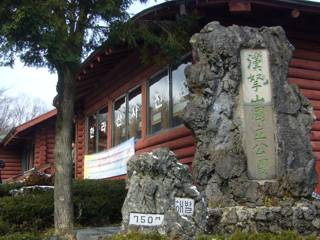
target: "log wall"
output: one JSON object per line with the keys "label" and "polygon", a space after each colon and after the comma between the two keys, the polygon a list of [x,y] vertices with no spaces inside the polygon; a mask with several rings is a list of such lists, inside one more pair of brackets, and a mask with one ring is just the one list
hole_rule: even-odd
{"label": "log wall", "polygon": [[[305,43],[303,44],[298,40],[293,39],[292,42],[296,49],[294,52],[293,58],[291,62],[288,75],[288,79],[289,83],[298,85],[303,95],[307,97],[310,101],[314,109],[316,119],[312,127],[311,142],[316,158],[316,169],[318,176],[318,183],[320,183],[320,44],[315,43],[311,42],[309,44]],[[317,189],[317,193],[320,193],[320,184],[318,184]],[[313,46],[317,45],[318,49]]]}
{"label": "log wall", "polygon": [[[311,102],[314,108],[315,114],[317,118],[312,127],[312,132],[311,143],[317,159],[316,167],[320,181],[320,44],[307,39],[301,40],[304,36],[295,37],[291,37],[289,32],[289,39],[296,48],[294,55],[289,67],[288,79],[289,83],[298,85],[302,92]],[[146,119],[142,119],[143,127],[142,139],[136,143],[136,153],[142,153],[160,147],[168,147],[175,152],[182,163],[187,164],[191,168],[192,161],[194,157],[195,149],[194,139],[191,133],[187,128],[183,127],[176,128],[162,131],[154,136],[147,136],[146,131]],[[138,74],[129,74],[125,77],[131,76],[129,83],[121,79],[115,83],[112,87],[105,91],[98,89],[104,93],[96,95],[92,91],[89,102],[86,103],[84,112],[87,114],[96,109],[102,106],[107,106],[111,109],[113,99],[117,97],[134,85],[141,84],[143,93],[146,93],[146,82],[151,73],[155,72],[156,68],[154,66],[146,70],[146,68]],[[76,174],[77,178],[83,178],[83,169],[85,150],[85,119],[83,116],[76,124]],[[146,110],[142,108],[142,115],[146,117]],[[136,67],[135,72],[140,72]],[[147,99],[143,99],[144,105]],[[111,133],[109,125],[108,133]],[[320,184],[318,188],[320,194]],[[118,85],[121,81],[122,85]],[[107,145],[110,147],[110,143]]]}
{"label": "log wall", "polygon": [[78,116],[76,121],[75,132],[75,174],[76,178],[81,179],[83,178],[84,172],[84,165],[85,145],[85,118],[82,116]]}
{"label": "log wall", "polygon": [[[140,67],[136,66],[134,71],[123,76],[116,82],[114,86],[108,88],[100,94],[95,94],[93,91],[88,98],[88,102],[83,106],[85,107],[84,111],[85,115],[89,115],[104,106],[108,106],[109,112],[108,117],[108,135],[111,136],[111,124],[112,120],[110,112],[111,112],[113,100],[134,87],[140,84],[142,93],[142,138],[138,140],[135,146],[136,153],[140,153],[150,151],[153,149],[161,147],[167,147],[176,153],[181,163],[189,165],[190,170],[195,150],[194,140],[189,130],[183,126],[170,129],[165,129],[156,134],[149,136],[147,133],[147,98],[147,82],[150,76],[162,67],[153,65],[153,66],[146,67],[140,63]],[[85,117],[81,117],[77,116],[76,125],[76,165],[75,169],[76,177],[82,179],[84,172],[84,162],[86,134]],[[111,137],[108,137],[108,148],[111,148]],[[113,179],[123,178],[126,176],[118,176]],[[131,79],[129,83],[127,79]],[[100,92],[103,89],[99,89]]]}
{"label": "log wall", "polygon": [[6,148],[0,147],[0,159],[5,161],[5,167],[1,172],[2,180],[6,180],[6,179],[14,177],[21,174],[22,173],[21,158],[22,156],[20,150],[16,148]]}
{"label": "log wall", "polygon": [[34,153],[35,151],[34,158],[34,167],[49,174],[52,174],[54,170],[54,151],[55,133],[54,126],[53,122],[50,121],[50,122],[44,125],[39,126],[36,130],[35,138],[34,143],[35,141]]}

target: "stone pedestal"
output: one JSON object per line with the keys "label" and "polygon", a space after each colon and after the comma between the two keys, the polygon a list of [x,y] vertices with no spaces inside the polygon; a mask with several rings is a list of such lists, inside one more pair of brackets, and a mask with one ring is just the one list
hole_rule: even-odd
{"label": "stone pedestal", "polygon": [[315,160],[310,142],[311,125],[314,119],[313,111],[309,102],[299,91],[297,87],[287,83],[288,66],[292,55],[293,48],[286,38],[285,33],[281,27],[264,27],[259,29],[235,26],[225,27],[216,22],[212,22],[205,26],[200,33],[194,35],[190,40],[193,48],[194,64],[186,69],[187,80],[190,101],[187,106],[184,116],[185,123],[194,133],[196,140],[196,152],[193,164],[193,173],[195,180],[206,196],[209,206],[213,208],[234,207],[239,205],[249,207],[265,206],[271,201],[275,207],[284,199],[297,199],[310,196],[315,187],[316,180],[315,167]]}

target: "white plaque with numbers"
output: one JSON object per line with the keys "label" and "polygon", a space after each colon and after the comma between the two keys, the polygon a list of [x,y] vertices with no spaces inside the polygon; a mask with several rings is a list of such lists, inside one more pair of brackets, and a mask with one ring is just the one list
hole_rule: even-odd
{"label": "white plaque with numbers", "polygon": [[158,226],[162,224],[164,219],[164,215],[162,214],[150,214],[134,213],[130,213],[129,224],[130,225],[149,226]]}

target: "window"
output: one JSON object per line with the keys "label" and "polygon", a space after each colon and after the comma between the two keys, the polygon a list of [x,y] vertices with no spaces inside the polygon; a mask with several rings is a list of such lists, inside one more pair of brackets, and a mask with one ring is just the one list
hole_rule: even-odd
{"label": "window", "polygon": [[183,110],[186,105],[186,96],[188,92],[186,85],[186,79],[184,73],[185,68],[191,63],[188,57],[183,62],[176,66],[171,66],[167,69],[163,71],[151,78],[149,82],[148,97],[148,132],[152,134],[164,129],[177,126],[183,123],[182,116]]}
{"label": "window", "polygon": [[88,132],[87,137],[88,135],[87,148],[87,154],[91,154],[96,152],[96,118],[97,118],[96,114],[92,115],[93,116],[88,117]]}
{"label": "window", "polygon": [[121,97],[116,100],[113,105],[114,106],[113,137],[113,146],[117,145],[132,137],[139,138],[141,137],[141,128],[142,130],[141,121],[141,112],[142,104],[141,87],[136,87],[138,88],[133,89]]}
{"label": "window", "polygon": [[186,97],[188,93],[188,89],[186,85],[186,80],[184,72],[185,68],[189,65],[190,65],[190,61],[186,61],[172,69],[172,127],[178,126],[179,125],[183,123],[182,117],[183,111],[187,103]]}
{"label": "window", "polygon": [[141,89],[140,87],[130,92],[129,93],[129,114],[129,138],[133,137],[140,138],[141,138],[142,127],[141,122],[141,116],[142,102]]}
{"label": "window", "polygon": [[107,131],[108,109],[105,107],[100,110],[87,118],[87,154],[92,154],[106,149],[107,147]]}
{"label": "window", "polygon": [[114,126],[113,137],[114,135],[113,145],[117,145],[127,139],[127,133],[126,122],[127,124],[126,115],[127,117],[126,111],[127,107],[126,106],[126,97],[124,96],[116,101],[114,104]]}
{"label": "window", "polygon": [[[104,107],[87,118],[87,154],[95,153],[107,149],[108,138],[113,147],[133,137],[137,139],[142,138],[142,93],[141,86],[137,86],[116,99],[112,103],[112,113],[109,108],[109,114],[112,114],[112,120],[109,124],[111,131],[111,136],[109,136],[107,131],[108,127],[108,108]],[[187,103],[186,98],[188,91],[186,84],[186,79],[184,73],[185,68],[191,63],[189,56],[177,64],[169,66],[149,79],[148,83],[147,98],[148,102],[146,107],[147,113],[147,128],[149,135],[165,129],[181,125],[183,123],[182,116],[183,110]]]}
{"label": "window", "polygon": [[29,170],[33,168],[34,166],[34,154],[35,144],[30,140],[28,140],[28,141],[23,149],[22,156],[22,171],[24,172]]}
{"label": "window", "polygon": [[170,120],[169,119],[169,81],[168,70],[162,72],[155,77],[150,80],[149,85],[149,122],[150,120],[149,129],[150,133],[153,133],[165,128],[168,128]]}
{"label": "window", "polygon": [[107,149],[107,129],[108,123],[107,125],[108,119],[108,114],[107,108],[102,108],[98,113],[98,131],[97,129],[98,135],[98,139],[97,143],[98,147],[97,146],[99,152],[100,151]]}

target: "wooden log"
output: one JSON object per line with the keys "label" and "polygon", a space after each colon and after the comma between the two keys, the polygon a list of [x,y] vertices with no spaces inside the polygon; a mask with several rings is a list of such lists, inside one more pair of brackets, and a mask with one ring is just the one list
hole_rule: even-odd
{"label": "wooden log", "polygon": [[189,157],[185,158],[179,159],[179,162],[183,164],[188,164],[193,162],[194,157]]}
{"label": "wooden log", "polygon": [[314,100],[310,100],[311,103],[315,111],[316,110],[320,110],[320,101]]}
{"label": "wooden log", "polygon": [[320,91],[314,90],[301,89],[301,91],[303,94],[305,96],[311,100],[320,100]]}
{"label": "wooden log", "polygon": [[296,78],[290,77],[289,79],[288,77],[288,82],[291,83],[296,84],[302,89],[316,90],[320,90],[320,81],[312,80],[308,80],[300,78]]}
{"label": "wooden log", "polygon": [[196,149],[195,146],[190,146],[192,147],[183,148],[175,150],[174,151],[178,158],[180,159],[189,157],[193,157]]}
{"label": "wooden log", "polygon": [[138,150],[137,153],[146,152],[150,151],[154,149],[163,147],[167,147],[171,150],[179,149],[182,148],[192,146],[194,145],[194,141],[193,137],[189,135],[189,136],[178,138],[180,139],[175,139],[171,141],[163,142],[163,143],[152,146]]}
{"label": "wooden log", "polygon": [[123,175],[119,176],[116,176],[109,178],[106,179],[116,180],[120,180],[128,178],[127,177],[127,175]]}
{"label": "wooden log", "polygon": [[[319,71],[310,70],[298,68],[290,67],[288,72],[288,76],[290,77],[297,78],[307,79],[316,80],[320,80],[320,76]],[[319,85],[319,82],[318,83]]]}
{"label": "wooden log", "polygon": [[16,172],[19,171],[17,172],[21,171],[21,166],[10,166],[6,165],[4,169],[1,171],[6,172],[12,172],[12,171]]}
{"label": "wooden log", "polygon": [[316,152],[320,151],[320,142],[315,141],[311,141],[311,144],[314,151]]}
{"label": "wooden log", "polygon": [[15,162],[8,162],[6,159],[5,162],[5,168],[10,167],[22,168],[21,167],[21,163]]}
{"label": "wooden log", "polygon": [[320,152],[314,152],[315,156],[316,156],[316,160],[319,161],[320,161]]}
{"label": "wooden log", "polygon": [[293,54],[294,58],[297,58],[312,61],[320,61],[320,52],[308,50],[298,49],[296,50],[295,50]]}
{"label": "wooden log", "polygon": [[314,141],[320,141],[320,131],[312,131],[311,134],[311,140]]}
{"label": "wooden log", "polygon": [[320,121],[315,121],[312,126],[312,130],[315,131],[320,131]]}
{"label": "wooden log", "polygon": [[137,143],[135,147],[136,151],[147,148],[148,147],[159,145],[162,143],[164,143],[172,140],[181,138],[186,136],[190,136],[191,135],[191,131],[185,127],[181,127],[179,128],[173,129],[166,131],[163,132],[151,137],[149,137],[138,142]]}

